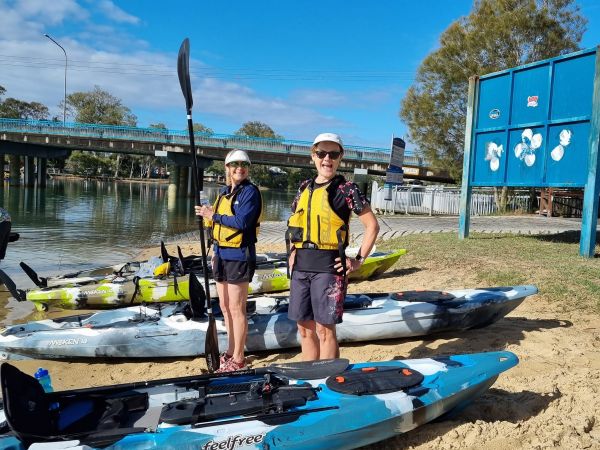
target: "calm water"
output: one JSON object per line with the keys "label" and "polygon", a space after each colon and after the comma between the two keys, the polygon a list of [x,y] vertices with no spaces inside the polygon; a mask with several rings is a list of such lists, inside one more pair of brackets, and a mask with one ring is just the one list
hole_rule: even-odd
{"label": "calm water", "polygon": [[[185,198],[169,200],[167,185],[151,183],[122,183],[76,180],[50,180],[45,190],[4,185],[0,192],[0,205],[10,212],[12,219],[12,230],[20,233],[20,240],[9,245],[5,259],[0,262],[0,268],[13,277],[19,288],[34,287],[17,264],[23,260],[41,275],[63,272],[78,268],[87,268],[129,260],[137,254],[140,247],[159,244],[160,240],[171,241],[175,239],[190,242],[197,239],[197,223],[193,214],[193,199]],[[265,208],[264,221],[287,219],[294,192],[276,191],[262,191]],[[212,202],[217,194],[219,186],[205,186],[204,195]],[[11,311],[0,312],[0,319]],[[5,298],[4,292],[0,292],[0,297]]]}

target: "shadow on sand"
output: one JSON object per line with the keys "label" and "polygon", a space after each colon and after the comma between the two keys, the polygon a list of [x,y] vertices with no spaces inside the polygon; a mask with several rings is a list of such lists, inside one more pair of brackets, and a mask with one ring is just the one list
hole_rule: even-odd
{"label": "shadow on sand", "polygon": [[376,450],[416,447],[422,445],[426,445],[438,437],[445,434],[463,424],[481,421],[492,423],[499,421],[504,421],[516,424],[535,416],[543,411],[553,402],[559,399],[562,395],[557,391],[547,395],[529,391],[516,392],[510,392],[500,389],[492,388],[463,409],[458,411],[453,411],[445,416],[407,433],[363,448],[365,449]]}
{"label": "shadow on sand", "polygon": [[[393,359],[402,359],[425,358],[434,356],[504,350],[508,345],[517,344],[525,338],[525,333],[562,327],[571,327],[572,323],[566,320],[548,319],[529,319],[521,317],[507,317],[485,328],[440,333],[419,337],[369,341],[368,344],[380,346],[392,353],[399,354]],[[266,365],[276,361],[289,361],[298,355],[301,349],[288,349],[276,354],[272,351],[258,352],[252,355],[248,355],[248,362],[255,362]],[[366,342],[358,342],[354,343],[342,343],[342,347],[359,349],[364,346]],[[405,355],[400,347],[406,347],[412,345],[412,347]]]}
{"label": "shadow on sand", "polygon": [[408,268],[404,268],[388,271],[380,275],[373,277],[369,278],[369,281],[378,280],[382,280],[391,278],[395,278],[401,276],[405,276],[413,274],[421,271],[424,269],[417,267],[410,267]]}

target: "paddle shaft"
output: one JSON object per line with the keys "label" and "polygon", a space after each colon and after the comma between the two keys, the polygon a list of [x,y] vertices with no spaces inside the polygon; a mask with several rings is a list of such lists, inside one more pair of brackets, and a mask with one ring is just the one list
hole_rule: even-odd
{"label": "paddle shaft", "polygon": [[[201,254],[204,268],[203,272],[204,286],[206,294],[206,309],[210,323],[215,321],[212,309],[209,282],[207,255],[203,218],[200,218],[199,223],[200,242],[201,248]],[[195,186],[195,201],[196,205],[200,205],[200,193],[202,188],[199,177],[198,172],[196,152],[194,138],[194,134],[192,116],[191,110],[187,110],[188,129],[190,142],[190,149],[192,153],[192,163],[193,175]]]}
{"label": "paddle shaft", "polygon": [[[195,201],[196,205],[200,206],[200,193],[202,185],[198,175],[198,168],[196,151],[195,147],[192,114],[193,99],[190,80],[189,61],[189,39],[185,38],[179,50],[177,68],[180,84],[186,103],[188,130],[192,160],[193,177],[195,188]],[[212,310],[207,267],[208,269],[204,231],[204,223],[202,217],[199,221],[199,225],[201,252],[204,268],[203,272],[206,297],[206,310],[209,322],[205,342],[205,354],[208,368],[211,372],[219,368],[219,358],[218,339],[216,327],[216,322]]]}

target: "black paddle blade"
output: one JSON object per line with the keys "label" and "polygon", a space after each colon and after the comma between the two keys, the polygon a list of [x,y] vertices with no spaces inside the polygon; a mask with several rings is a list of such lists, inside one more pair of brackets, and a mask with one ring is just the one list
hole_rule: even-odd
{"label": "black paddle blade", "polygon": [[161,241],[160,246],[161,253],[161,257],[164,263],[171,261],[170,260],[170,255],[169,255],[165,245],[163,241]]}
{"label": "black paddle blade", "polygon": [[35,285],[41,288],[46,287],[47,287],[47,282],[46,280],[42,278],[40,279],[35,271],[29,266],[25,263],[24,262],[20,262],[20,266],[23,270],[28,276]]}
{"label": "black paddle blade", "polygon": [[206,294],[204,289],[201,283],[196,276],[192,273],[190,273],[189,278],[189,298],[190,306],[192,313],[192,320],[197,319],[201,319],[205,317]]}
{"label": "black paddle blade", "polygon": [[189,39],[185,38],[180,47],[178,57],[178,62],[177,66],[178,76],[183,95],[185,99],[187,112],[191,112],[193,102],[190,78],[189,65],[189,56],[190,52],[189,45]]}
{"label": "black paddle blade", "polygon": [[[26,301],[26,295],[24,291],[17,288],[14,282],[4,271],[0,270],[0,280],[6,287],[14,298],[19,302]],[[218,357],[217,362],[218,364]]]}
{"label": "black paddle blade", "polygon": [[218,345],[218,339],[216,326],[216,322],[212,313],[209,316],[209,323],[205,340],[205,356],[207,363],[208,370],[212,372],[216,371],[220,365]]}

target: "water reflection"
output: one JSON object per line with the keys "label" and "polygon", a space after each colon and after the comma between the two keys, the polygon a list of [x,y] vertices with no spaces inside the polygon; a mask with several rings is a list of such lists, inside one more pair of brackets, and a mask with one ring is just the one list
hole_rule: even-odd
{"label": "water reflection", "polygon": [[[45,190],[4,185],[0,190],[0,204],[9,211],[12,217],[13,229],[22,235],[18,242],[10,244],[6,258],[0,263],[0,267],[16,279],[19,286],[33,287],[18,265],[23,260],[42,275],[114,263],[131,259],[140,247],[158,244],[159,240],[186,239],[191,240],[196,239],[197,223],[193,214],[193,199],[182,197],[169,201],[168,185],[155,183],[120,183],[91,180],[64,180],[52,179]],[[265,206],[264,220],[285,220],[289,215],[289,208],[294,192],[276,191],[262,191]],[[216,197],[219,187],[206,185],[203,194],[212,202]]]}

